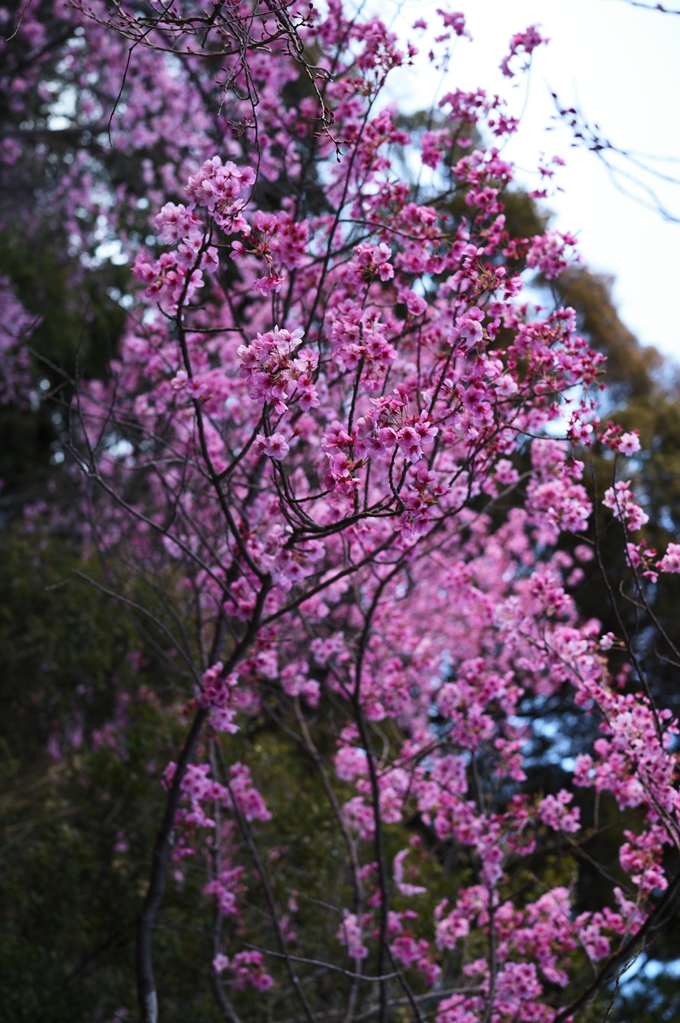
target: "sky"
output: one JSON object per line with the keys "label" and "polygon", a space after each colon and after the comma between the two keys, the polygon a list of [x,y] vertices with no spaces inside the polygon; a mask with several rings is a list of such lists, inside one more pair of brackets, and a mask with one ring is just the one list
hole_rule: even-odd
{"label": "sky", "polygon": [[[642,343],[652,344],[680,363],[680,318],[677,307],[680,282],[680,16],[637,8],[622,0],[455,0],[448,6],[445,0],[371,0],[363,6],[376,12],[403,39],[408,38],[420,47],[415,78],[412,69],[396,72],[389,87],[402,110],[427,109],[434,99],[455,88],[473,89],[480,86],[507,98],[511,113],[522,118],[519,130],[502,154],[516,164],[518,182],[532,188],[539,187],[535,171],[540,153],[562,156],[566,162],[555,181],[564,191],[555,193],[543,204],[554,213],[550,226],[576,234],[584,262],[593,270],[615,276],[614,295],[621,317]],[[551,92],[557,93],[563,107],[577,105],[611,142],[623,150],[650,155],[647,166],[677,179],[679,184],[659,182],[627,161],[618,161],[622,170],[655,187],[664,205],[679,222],[665,221],[656,209],[648,209],[619,189],[595,153],[573,146],[573,135],[556,119]],[[436,8],[464,11],[473,40],[457,39],[447,75],[436,72],[426,58],[433,36],[442,30]],[[551,42],[534,51],[530,75],[508,80],[501,75],[498,65],[507,52],[510,36],[536,23]],[[619,176],[618,185],[645,197],[641,188]],[[429,21],[428,33],[411,29],[417,17]]]}

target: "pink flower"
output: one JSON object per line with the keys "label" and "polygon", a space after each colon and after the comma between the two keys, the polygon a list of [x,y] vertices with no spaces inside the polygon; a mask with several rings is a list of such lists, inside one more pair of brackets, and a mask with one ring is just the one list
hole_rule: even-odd
{"label": "pink flower", "polygon": [[539,269],[548,280],[556,278],[568,267],[575,257],[574,248],[577,243],[576,238],[571,234],[548,230],[542,235],[533,236],[526,258],[528,267]]}
{"label": "pink flower", "polygon": [[573,795],[562,788],[556,797],[550,795],[544,798],[539,805],[539,816],[543,822],[554,829],[570,833],[578,831],[580,827],[580,809],[577,807],[569,811],[566,809],[573,799]]}
{"label": "pink flower", "polygon": [[289,446],[284,437],[281,433],[275,433],[266,438],[264,446],[264,453],[268,456],[279,461],[283,460],[289,452]]}
{"label": "pink flower", "polygon": [[393,868],[395,884],[402,895],[409,896],[426,893],[426,888],[421,886],[411,884],[404,882],[403,878],[404,872],[404,861],[410,851],[407,849],[401,851],[394,857]]}
{"label": "pink flower", "polygon": [[536,26],[529,26],[524,32],[515,34],[511,39],[509,53],[503,60],[500,66],[503,73],[506,77],[514,77],[515,72],[509,66],[510,62],[519,52],[524,51],[529,57],[537,46],[548,43],[549,39],[541,36]]}
{"label": "pink flower", "polygon": [[337,935],[340,943],[346,947],[349,956],[354,959],[363,959],[368,957],[368,950],[363,943],[362,936],[362,924],[355,914],[351,913],[345,908],[343,917],[343,921],[340,925]]}
{"label": "pink flower", "polygon": [[658,567],[661,572],[670,573],[675,573],[680,574],[680,544],[673,543],[669,543],[665,555],[658,563]]}
{"label": "pink flower", "polygon": [[438,8],[437,12],[441,17],[445,27],[453,29],[456,36],[466,36],[471,37],[465,25],[465,18],[464,14],[460,12],[450,13]]}
{"label": "pink flower", "polygon": [[382,281],[387,281],[394,277],[394,266],[389,262],[391,255],[391,249],[383,242],[375,246],[363,243],[355,247],[353,260],[348,265],[354,271],[358,281],[369,279],[377,274]]}
{"label": "pink flower", "polygon": [[510,1003],[511,1011],[519,1015],[519,1003],[530,999],[534,999],[542,994],[542,988],[538,980],[536,967],[535,963],[519,963],[509,962],[500,972],[497,979],[497,990],[499,998],[504,1002]]}
{"label": "pink flower", "polygon": [[519,479],[519,474],[511,462],[506,459],[500,459],[497,464],[495,473],[497,481],[503,486],[513,486]]}
{"label": "pink flower", "polygon": [[459,320],[453,333],[453,337],[461,341],[465,350],[469,350],[475,345],[482,341],[484,334],[482,326],[482,321],[484,317],[482,310],[476,307],[471,307]]}
{"label": "pink flower", "polygon": [[635,453],[640,450],[640,443],[637,431],[633,431],[622,434],[619,441],[619,447],[623,454],[630,457]]}
{"label": "pink flower", "polygon": [[419,316],[423,314],[427,308],[427,303],[422,297],[410,290],[400,293],[399,299],[407,305],[408,312],[414,316]]}
{"label": "pink flower", "polygon": [[258,991],[266,991],[273,986],[274,981],[264,970],[262,953],[255,951],[243,951],[234,956],[230,967],[234,976],[234,987],[238,990],[244,990],[247,982]]}
{"label": "pink flower", "polygon": [[602,503],[613,511],[614,517],[626,523],[630,530],[636,530],[649,521],[649,517],[635,501],[635,495],[630,489],[630,480],[617,482],[614,487],[606,489]]}
{"label": "pink flower", "polygon": [[278,293],[281,289],[284,280],[282,276],[276,273],[271,273],[260,278],[253,282],[251,286],[253,290],[264,296],[266,296],[273,292]]}
{"label": "pink flower", "polygon": [[212,961],[213,968],[217,974],[222,973],[229,965],[229,958],[220,952]]}

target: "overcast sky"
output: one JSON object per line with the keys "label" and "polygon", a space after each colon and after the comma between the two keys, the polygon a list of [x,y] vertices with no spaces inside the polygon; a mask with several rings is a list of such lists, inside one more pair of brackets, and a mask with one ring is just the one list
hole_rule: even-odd
{"label": "overcast sky", "polygon": [[[370,0],[363,8],[376,10],[402,38],[408,37],[421,48],[416,79],[411,70],[397,73],[391,87],[401,108],[426,109],[433,98],[458,87],[470,89],[480,86],[506,97],[515,116],[523,112],[521,128],[503,153],[517,165],[519,181],[535,188],[538,180],[529,173],[536,168],[539,153],[558,154],[568,162],[557,180],[564,190],[546,202],[555,215],[551,226],[575,232],[584,261],[594,270],[616,275],[615,296],[622,318],[643,343],[653,344],[680,361],[680,328],[677,297],[680,286],[680,223],[665,222],[657,211],[646,209],[618,190],[595,154],[571,146],[571,134],[556,121],[551,91],[557,92],[564,107],[577,104],[614,144],[623,149],[672,159],[666,163],[656,159],[649,165],[680,179],[680,16],[639,9],[622,0],[459,0],[448,5],[442,0]],[[443,81],[425,59],[432,35],[442,30],[436,7],[463,11],[474,41],[457,40],[449,70]],[[536,23],[552,41],[534,52],[528,91],[526,76],[505,80],[498,68],[512,34]],[[680,219],[680,186],[659,183],[659,193],[667,208]],[[434,31],[428,35],[411,28],[416,18],[425,18]],[[620,166],[630,172],[635,168],[624,163]],[[629,188],[632,184],[620,178],[620,184]],[[644,181],[657,185],[648,175]]]}

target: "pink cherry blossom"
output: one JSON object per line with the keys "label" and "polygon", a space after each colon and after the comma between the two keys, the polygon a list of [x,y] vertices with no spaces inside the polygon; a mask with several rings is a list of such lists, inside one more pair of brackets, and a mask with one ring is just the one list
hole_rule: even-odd
{"label": "pink cherry blossom", "polygon": [[[531,305],[524,267],[553,281],[576,260],[574,235],[553,231],[510,241],[504,202],[515,176],[503,144],[520,127],[512,110],[485,89],[461,90],[452,79],[433,130],[405,129],[383,91],[391,73],[417,56],[379,17],[329,4],[231,2],[206,10],[181,0],[148,18],[137,4],[84,5],[74,0],[57,15],[78,45],[54,43],[58,61],[47,64],[49,25],[41,11],[27,10],[18,36],[32,58],[10,92],[17,124],[31,123],[27,99],[67,72],[79,102],[69,132],[98,141],[58,167],[53,200],[84,270],[104,238],[116,239],[134,277],[122,339],[105,375],[79,382],[70,410],[69,510],[26,506],[24,528],[35,531],[42,519],[111,563],[119,552],[169,642],[172,691],[164,708],[178,745],[163,773],[163,810],[140,921],[141,1019],[153,1023],[154,916],[170,869],[200,877],[196,913],[213,912],[212,981],[268,1014],[267,991],[291,991],[301,1018],[331,1012],[326,1002],[310,1009],[312,959],[321,989],[361,992],[342,1009],[349,1023],[365,1010],[364,989],[397,1001],[410,991],[437,993],[437,1023],[547,1023],[583,989],[583,954],[597,972],[656,916],[676,875],[668,850],[680,840],[676,721],[641,677],[624,634],[581,616],[576,599],[600,555],[585,464],[595,444],[614,472],[603,502],[628,574],[641,592],[658,572],[680,573],[680,544],[670,542],[664,555],[626,536],[649,520],[618,465],[641,450],[637,431],[599,423],[594,397],[604,361],[580,334],[574,309]],[[287,744],[299,753],[304,809],[309,776],[333,829],[332,892],[312,895],[330,941],[321,948],[304,891],[286,890],[295,857],[282,838],[300,824],[264,764]],[[574,801],[588,787],[605,796],[608,814],[636,814],[617,851],[628,894],[603,877],[601,909],[576,914],[573,890],[542,871],[546,855],[592,824],[592,801]],[[554,794],[529,791],[538,709],[565,698],[583,720],[584,748]],[[2,278],[2,397],[31,396],[25,341],[34,326]],[[128,692],[91,741],[126,763],[131,715]],[[500,67],[509,78],[545,39],[535,26],[515,35]],[[433,911],[427,895],[448,849],[465,864]],[[463,14],[439,10],[444,29],[432,58],[444,67],[453,37],[467,35]],[[135,166],[134,180],[119,185],[107,162],[98,104],[107,112],[116,167]],[[49,740],[56,759],[86,742],[77,720]],[[24,157],[5,143],[0,158],[13,174]]]}
{"label": "pink cherry blossom", "polygon": [[658,567],[661,572],[680,574],[680,544],[673,543],[669,543],[664,556],[658,563]]}

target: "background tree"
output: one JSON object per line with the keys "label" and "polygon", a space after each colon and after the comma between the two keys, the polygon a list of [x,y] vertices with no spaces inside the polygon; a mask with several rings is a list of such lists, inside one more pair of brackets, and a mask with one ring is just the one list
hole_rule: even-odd
{"label": "background tree", "polygon": [[[47,332],[40,365],[48,390],[59,387],[60,445],[103,489],[79,493],[73,472],[53,475],[72,512],[50,515],[51,527],[104,559],[96,567],[79,563],[78,587],[86,576],[143,630],[145,672],[133,656],[122,687],[136,710],[124,721],[112,700],[110,677],[134,646],[124,613],[104,644],[96,644],[95,670],[102,678],[101,704],[67,678],[60,707],[41,678],[33,692],[44,720],[39,748],[48,744],[62,765],[59,798],[72,787],[118,792],[129,810],[133,842],[116,837],[117,866],[109,845],[114,819],[101,818],[104,848],[90,861],[91,883],[127,874],[124,888],[130,907],[139,897],[147,808],[156,800],[159,743],[180,744],[181,707],[200,724],[219,722],[198,747],[183,746],[203,764],[165,783],[182,803],[175,822],[175,888],[159,922],[156,969],[163,977],[164,1013],[262,1014],[262,992],[271,1012],[414,1015],[439,1005],[439,1019],[485,1018],[494,1010],[514,1018],[537,1010],[557,1019],[562,975],[556,963],[569,950],[569,996],[587,992],[612,937],[589,868],[570,841],[577,819],[556,797],[569,775],[561,761],[585,748],[593,737],[578,705],[554,685],[561,660],[549,642],[578,624],[563,583],[576,543],[558,536],[552,507],[533,497],[544,483],[554,488],[552,498],[588,507],[559,446],[496,446],[502,425],[516,421],[523,434],[535,432],[559,410],[559,394],[575,383],[591,384],[597,364],[557,317],[532,328],[539,359],[515,346],[530,333],[504,294],[499,270],[542,269],[555,288],[567,263],[561,239],[525,197],[508,192],[509,169],[492,154],[487,167],[467,156],[466,132],[499,106],[482,95],[451,94],[446,128],[406,137],[385,115],[370,118],[370,106],[387,69],[404,59],[380,23],[346,22],[339,7],[315,29],[295,7],[243,20],[242,13],[175,12],[161,25],[151,11],[95,10],[95,23],[71,11],[41,10],[24,23],[9,91],[9,182],[16,183],[33,158],[49,171],[37,186],[43,212],[48,208],[75,236],[72,264],[62,270],[72,298],[96,280],[101,297],[114,270],[103,262],[102,245],[118,238],[122,253],[148,246],[136,263],[149,290],[128,321],[115,361],[102,373],[102,349],[85,361],[74,315],[51,336]],[[130,975],[117,974],[104,898],[92,928],[102,941],[65,937],[75,976],[95,968],[100,1001],[83,990],[84,1012],[131,1011]],[[427,474],[414,485],[411,467],[424,459],[432,473],[448,416],[483,439],[449,437],[461,475],[460,507],[449,507],[430,536],[427,523],[441,498]],[[525,961],[527,942],[509,955],[502,919],[486,890],[513,894],[516,930],[533,913],[549,917],[539,980]],[[269,335],[272,324],[307,313],[307,346],[323,364],[332,348],[325,316],[346,332],[332,373],[285,363],[299,338]],[[524,601],[538,631],[527,649],[478,625],[479,606]],[[442,187],[386,184],[387,153],[418,144],[425,166],[455,165]],[[258,179],[206,162],[192,184],[193,211],[165,205],[158,237],[142,237],[164,200],[183,196],[182,171],[193,172],[215,148],[258,168]],[[622,838],[613,799],[578,802],[597,833],[603,816],[614,835],[610,847],[596,835],[597,858],[620,883],[627,875],[615,862]],[[330,593],[275,642],[258,631],[263,606]],[[617,348],[596,317],[607,292],[591,277],[569,278],[585,295],[577,309],[594,344]],[[474,687],[486,673],[511,668],[526,690],[483,718],[490,697]],[[52,644],[50,597],[39,607],[37,627],[29,603],[10,613],[11,644],[38,629],[38,647]],[[404,417],[422,382],[450,391],[440,423]],[[508,713],[534,728],[520,803]],[[665,701],[648,625],[626,646]],[[518,397],[485,398],[481,386],[491,358],[509,370]],[[367,533],[396,517],[403,540],[356,561]],[[257,381],[253,334],[275,340],[282,362]],[[468,785],[476,800],[474,829],[465,836],[446,820],[446,799],[463,815]],[[492,850],[534,828],[537,846],[506,849],[503,879],[495,878]],[[277,389],[281,372],[296,389],[293,435],[278,430],[287,400]],[[220,653],[249,664],[232,706],[229,675],[215,664]],[[244,376],[269,389],[257,418],[241,420],[233,409],[251,409]],[[330,428],[333,447],[324,478],[314,458],[314,430]],[[609,576],[623,575],[622,540],[600,541]],[[369,399],[401,381],[393,406],[376,426]],[[347,440],[314,410],[325,385]],[[122,127],[110,148],[101,113],[117,99]],[[436,622],[427,656],[408,631],[414,620]],[[148,783],[124,760],[120,733],[141,762],[149,750]],[[347,692],[365,662],[371,687],[365,703]],[[215,112],[214,76],[223,74],[234,95]],[[486,257],[474,269],[462,258],[471,233]],[[485,728],[496,729],[496,747],[470,738],[481,713]],[[228,334],[242,331],[244,375],[234,378],[235,347]],[[233,200],[253,183],[248,228]],[[317,561],[313,535],[344,536]],[[607,453],[621,445],[603,433],[602,480],[612,475]],[[70,123],[51,127],[56,98],[76,97],[61,115]],[[549,945],[570,918],[574,949]],[[545,379],[551,345],[571,358]],[[630,338],[619,345],[631,362],[651,366]],[[470,686],[463,712],[439,696]],[[78,800],[80,822],[73,847],[88,830],[87,799]],[[233,431],[247,429],[222,469],[220,444],[233,445]],[[57,584],[67,583],[73,556],[65,545]],[[262,493],[294,528],[266,517]],[[530,668],[527,650],[542,649],[550,665]],[[209,950],[201,957],[188,936],[197,925]],[[35,849],[51,856],[55,839],[45,830]],[[567,888],[577,884],[574,915],[562,908]],[[537,45],[529,33],[513,40],[513,53]],[[456,367],[458,390],[443,375],[442,360]],[[349,309],[356,294],[362,294],[368,319]],[[428,564],[442,569],[434,602]],[[218,510],[225,472],[238,473]],[[621,372],[612,410],[628,395]],[[79,666],[69,647],[59,675]],[[228,234],[238,234],[235,264],[228,257]],[[379,999],[362,964],[377,968]],[[637,599],[657,613],[656,590]],[[205,299],[191,301],[200,268]],[[593,652],[595,632],[581,628],[581,641]],[[322,505],[328,491],[336,502],[330,522]],[[210,973],[216,1008],[198,975]],[[440,898],[469,899],[451,913]],[[399,251],[399,265],[379,246],[387,241]],[[358,482],[366,494],[361,512],[353,495]],[[218,189],[219,203],[206,198],[205,182]],[[555,724],[570,746],[556,750]],[[446,16],[451,31],[464,28],[458,16]],[[394,451],[387,474],[379,450]],[[169,322],[153,312],[159,294]],[[435,904],[439,953],[431,942]],[[28,227],[38,239],[42,210]],[[578,568],[567,584],[578,598]]]}

